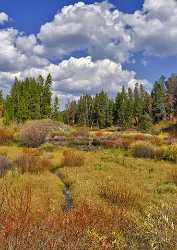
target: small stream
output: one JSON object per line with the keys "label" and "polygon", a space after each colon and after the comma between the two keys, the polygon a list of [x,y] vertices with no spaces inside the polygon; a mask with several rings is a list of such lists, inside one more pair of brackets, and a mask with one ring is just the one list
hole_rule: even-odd
{"label": "small stream", "polygon": [[71,211],[73,207],[73,201],[71,192],[69,188],[65,183],[63,180],[63,179],[58,169],[52,172],[52,173],[60,179],[65,186],[64,191],[63,189],[64,201],[64,208],[63,208],[66,213]]}

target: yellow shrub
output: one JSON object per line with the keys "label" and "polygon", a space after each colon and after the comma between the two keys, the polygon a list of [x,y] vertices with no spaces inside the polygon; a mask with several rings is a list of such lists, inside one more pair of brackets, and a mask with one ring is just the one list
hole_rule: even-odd
{"label": "yellow shrub", "polygon": [[61,166],[68,166],[79,167],[83,165],[84,165],[85,158],[83,154],[82,153],[70,150],[66,150],[63,152],[63,156],[61,162]]}

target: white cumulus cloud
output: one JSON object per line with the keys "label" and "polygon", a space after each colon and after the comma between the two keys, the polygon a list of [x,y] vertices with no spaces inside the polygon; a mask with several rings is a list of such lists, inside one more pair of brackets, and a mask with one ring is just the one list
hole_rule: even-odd
{"label": "white cumulus cloud", "polygon": [[139,10],[132,14],[121,14],[122,21],[128,26],[129,30],[129,34],[131,34],[131,39],[133,40],[134,46],[133,51],[143,51],[147,54],[154,56],[164,56],[177,55],[177,0],[167,0],[169,1],[161,0],[145,0],[143,10]]}
{"label": "white cumulus cloud", "polygon": [[3,12],[0,12],[0,24],[3,24],[9,20],[9,18],[7,14]]}
{"label": "white cumulus cloud", "polygon": [[131,37],[126,30],[125,30],[120,18],[120,11],[113,9],[112,5],[107,2],[87,4],[80,2],[72,5],[64,7],[61,11],[55,15],[54,20],[43,25],[38,36],[42,44],[36,47],[36,52],[50,58],[58,58],[70,53],[77,51],[84,51],[94,59],[101,59],[108,58],[123,62],[127,60],[129,52],[133,45],[132,44]]}

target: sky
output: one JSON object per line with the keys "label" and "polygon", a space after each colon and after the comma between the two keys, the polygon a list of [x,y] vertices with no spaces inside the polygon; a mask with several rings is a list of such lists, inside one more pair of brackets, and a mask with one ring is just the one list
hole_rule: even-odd
{"label": "sky", "polygon": [[0,88],[7,94],[16,76],[22,79],[29,76],[37,77],[40,73],[44,76],[51,72],[53,79],[53,93],[61,98],[65,102],[79,96],[84,93],[94,94],[103,89],[111,96],[115,96],[122,86],[129,87],[133,87],[136,82],[143,83],[147,89],[151,89],[154,81],[158,80],[162,74],[168,77],[172,73],[177,73],[177,0],[125,0],[99,1],[89,0],[85,1],[61,0],[33,0],[29,1],[19,0],[0,0]]}

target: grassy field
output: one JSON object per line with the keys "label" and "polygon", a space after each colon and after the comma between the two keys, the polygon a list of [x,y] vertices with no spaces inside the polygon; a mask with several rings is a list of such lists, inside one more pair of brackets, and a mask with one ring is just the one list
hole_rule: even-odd
{"label": "grassy field", "polygon": [[[68,146],[61,146],[50,143],[45,143],[35,148],[25,146],[20,136],[20,128],[2,128],[0,130],[0,159],[1,177],[0,182],[1,186],[0,199],[1,205],[0,222],[2,226],[0,229],[1,233],[0,242],[3,249],[123,249],[153,249],[177,249],[177,220],[176,216],[177,208],[177,154],[175,137],[167,133],[158,133],[158,135],[145,134],[134,131],[117,132],[109,131],[87,131],[87,136],[93,137],[99,146],[86,150],[81,147]],[[63,208],[65,204],[64,190],[70,192],[73,204],[73,208],[66,214]],[[86,133],[80,130],[73,136],[86,139]],[[54,132],[62,137],[64,132]],[[13,137],[8,129],[13,130]],[[71,141],[72,135],[66,139]]]}

